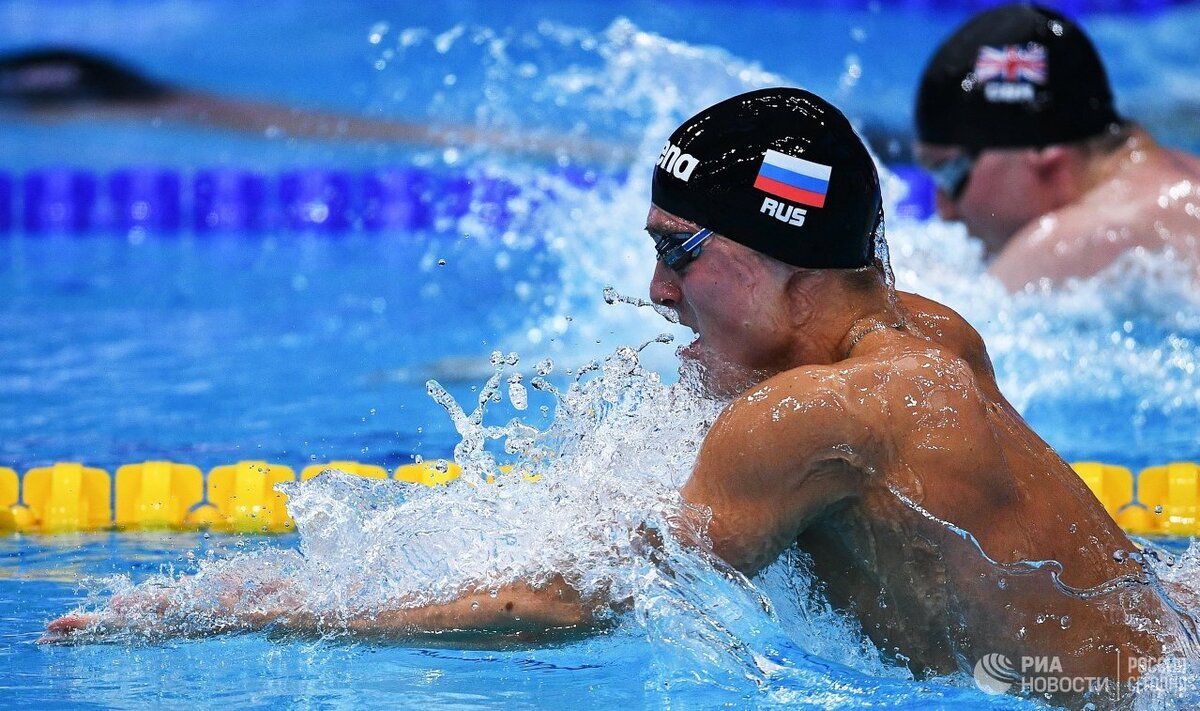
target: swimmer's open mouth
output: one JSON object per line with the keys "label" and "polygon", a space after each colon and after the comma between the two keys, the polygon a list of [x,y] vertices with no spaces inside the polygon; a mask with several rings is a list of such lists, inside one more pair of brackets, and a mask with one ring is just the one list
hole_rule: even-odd
{"label": "swimmer's open mouth", "polygon": [[696,330],[686,324],[683,324],[691,330],[693,337],[690,342],[682,345],[677,349],[676,353],[678,357],[694,360],[698,359],[700,351],[703,347],[701,342],[702,338]]}

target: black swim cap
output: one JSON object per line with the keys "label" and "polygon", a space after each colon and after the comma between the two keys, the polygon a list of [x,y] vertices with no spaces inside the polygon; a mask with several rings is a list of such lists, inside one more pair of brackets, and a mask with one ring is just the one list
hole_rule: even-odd
{"label": "black swim cap", "polygon": [[79,102],[142,102],[162,99],[172,94],[168,87],[144,76],[107,57],[84,50],[48,48],[0,56],[0,105],[11,103],[39,108],[47,108]]}
{"label": "black swim cap", "polygon": [[1006,147],[1037,147],[1072,142],[1093,136],[1122,121],[1115,111],[1107,75],[1093,44],[1078,26],[1057,12],[1036,5],[1020,4],[996,7],[973,17],[940,46],[923,72],[915,109],[918,139],[925,143],[966,147],[973,150]]}
{"label": "black swim cap", "polygon": [[773,88],[750,92],[723,101],[690,118],[673,133],[659,156],[652,180],[652,202],[660,208],[785,263],[806,268],[858,268],[873,262],[875,234],[882,221],[880,186],[873,160],[845,116],[832,105],[810,92],[793,88]]}

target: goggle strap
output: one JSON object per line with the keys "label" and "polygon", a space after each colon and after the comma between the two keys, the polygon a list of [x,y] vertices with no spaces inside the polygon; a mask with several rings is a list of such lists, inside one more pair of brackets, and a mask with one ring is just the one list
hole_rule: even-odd
{"label": "goggle strap", "polygon": [[706,228],[700,230],[683,243],[679,248],[685,251],[690,251],[698,246],[707,238],[712,234],[712,230]]}

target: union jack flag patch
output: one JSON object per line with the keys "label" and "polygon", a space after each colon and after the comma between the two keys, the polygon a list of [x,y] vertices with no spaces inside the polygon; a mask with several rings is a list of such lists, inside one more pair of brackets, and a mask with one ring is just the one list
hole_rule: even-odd
{"label": "union jack flag patch", "polygon": [[1047,67],[1046,50],[1041,44],[1029,43],[1023,47],[1016,45],[1009,45],[999,48],[986,46],[980,47],[974,71],[977,81],[984,83],[997,79],[1008,82],[1028,82],[1039,85],[1045,85],[1047,78]]}

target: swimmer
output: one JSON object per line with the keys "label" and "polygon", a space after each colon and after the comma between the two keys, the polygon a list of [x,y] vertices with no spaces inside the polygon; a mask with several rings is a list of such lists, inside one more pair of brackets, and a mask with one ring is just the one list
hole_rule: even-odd
{"label": "swimmer", "polygon": [[[705,389],[730,401],[706,436],[681,498],[712,518],[681,525],[676,535],[752,577],[794,545],[807,554],[830,602],[857,618],[880,650],[920,678],[966,672],[987,655],[1056,658],[1064,674],[1117,680],[1119,658],[1156,657],[1190,633],[1189,620],[1174,609],[1128,539],[1072,469],[1028,427],[999,391],[979,335],[951,309],[918,296],[893,292],[885,259],[880,188],[873,161],[845,117],[825,100],[797,88],[756,90],[724,101],[692,117],[672,134],[657,161],[646,227],[659,254],[649,295],[698,335],[679,355],[700,368]],[[444,605],[370,612],[346,621],[322,620],[290,608],[249,614],[231,628],[310,630],[337,623],[367,635],[404,638],[430,632],[476,630],[535,636],[585,630],[623,601],[583,597],[560,577],[541,585],[523,584],[471,593]],[[44,642],[67,642],[91,626],[119,627],[126,618],[115,608],[113,617],[73,614],[50,622]],[[121,600],[114,607],[156,613],[167,603],[152,596]]]}
{"label": "swimmer", "polygon": [[1106,71],[1094,47],[1081,28],[1057,12],[1034,5],[1016,4],[985,10],[960,27],[937,50],[924,70],[916,100],[916,158],[932,175],[937,186],[937,209],[944,219],[963,222],[970,234],[982,240],[991,273],[1014,292],[1033,284],[1059,285],[1068,279],[1094,276],[1129,251],[1170,252],[1190,266],[1196,283],[1200,285],[1200,158],[1162,147],[1144,129],[1116,114]]}
{"label": "swimmer", "polygon": [[517,132],[467,126],[439,126],[298,109],[260,101],[238,100],[186,89],[150,78],[110,58],[78,49],[47,48],[0,56],[0,111],[19,112],[46,121],[91,120],[166,120],[288,138],[395,142],[438,147],[482,146],[539,159],[571,158],[617,162],[629,160],[625,149],[581,137]]}

